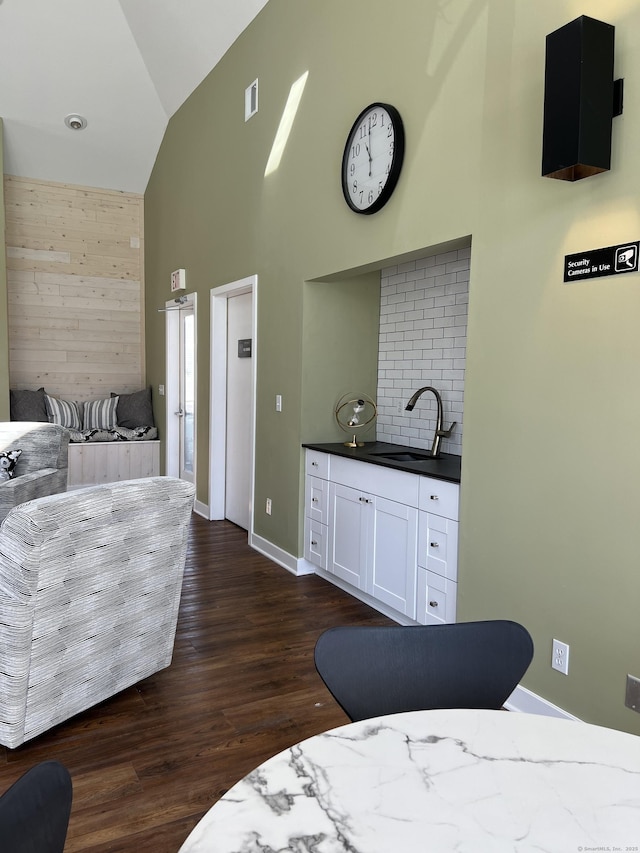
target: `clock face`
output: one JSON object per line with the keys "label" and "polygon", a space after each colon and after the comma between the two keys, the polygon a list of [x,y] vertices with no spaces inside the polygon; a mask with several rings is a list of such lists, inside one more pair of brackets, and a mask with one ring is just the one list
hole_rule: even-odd
{"label": "clock face", "polygon": [[404,132],[401,118],[397,110],[388,104],[374,103],[363,110],[354,123],[347,139],[342,162],[342,187],[345,200],[351,209],[360,214],[371,214],[381,209],[389,199],[396,185],[401,169],[404,153]]}

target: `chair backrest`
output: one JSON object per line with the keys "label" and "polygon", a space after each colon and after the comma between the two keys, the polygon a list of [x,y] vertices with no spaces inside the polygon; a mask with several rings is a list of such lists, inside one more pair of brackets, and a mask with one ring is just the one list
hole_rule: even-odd
{"label": "chair backrest", "polygon": [[153,477],[94,486],[28,501],[10,510],[0,529],[0,623],[10,642],[0,643],[0,743],[12,748],[171,664],[195,486],[172,477]]}
{"label": "chair backrest", "polygon": [[0,798],[0,849],[12,853],[63,853],[67,832],[72,802],[72,782],[68,770],[57,761],[47,761],[34,766],[16,781]]}
{"label": "chair backrest", "polygon": [[445,708],[476,708],[499,709],[517,685],[531,662],[533,654],[533,642],[527,630],[520,623],[504,620],[421,626],[354,626],[329,629],[320,636],[315,647],[315,664],[318,672],[331,693],[352,721],[406,711]]}
{"label": "chair backrest", "polygon": [[34,422],[17,421],[13,422],[0,422],[0,451],[6,451],[20,449],[22,453],[16,465],[15,476],[19,476],[45,468],[62,469],[68,468],[68,447],[70,436],[68,430],[56,424],[44,422]]}

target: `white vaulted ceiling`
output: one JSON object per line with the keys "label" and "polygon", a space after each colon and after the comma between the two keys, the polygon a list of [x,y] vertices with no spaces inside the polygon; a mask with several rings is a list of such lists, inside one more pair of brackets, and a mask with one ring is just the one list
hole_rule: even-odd
{"label": "white vaulted ceiling", "polygon": [[[73,184],[143,193],[167,124],[171,116],[211,70],[268,0],[0,0],[0,115],[4,123],[4,173]],[[63,122],[66,115],[77,112],[87,119],[87,128],[81,131],[70,131]],[[239,92],[239,109],[243,109],[243,93]]]}

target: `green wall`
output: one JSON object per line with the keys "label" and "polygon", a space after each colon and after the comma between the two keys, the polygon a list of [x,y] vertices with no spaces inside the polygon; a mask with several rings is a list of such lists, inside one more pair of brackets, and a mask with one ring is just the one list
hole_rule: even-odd
{"label": "green wall", "polygon": [[[9,420],[10,415],[9,400],[9,364],[8,341],[7,286],[5,236],[4,181],[0,186],[0,234],[4,235],[0,243],[0,420]],[[0,174],[3,174],[3,123],[0,117]]]}
{"label": "green wall", "polygon": [[[208,501],[209,289],[256,273],[259,279],[255,533],[295,556],[301,554],[302,504],[301,442],[339,439],[330,408],[345,390],[375,391],[379,281],[370,271],[400,257],[428,252],[471,235],[472,249],[460,532],[459,619],[506,617],[523,621],[533,635],[537,653],[524,683],[529,689],[584,719],[640,733],[640,716],[623,707],[626,672],[640,676],[640,648],[637,612],[640,594],[635,513],[640,504],[640,457],[634,438],[640,415],[638,384],[640,277],[636,274],[567,285],[561,283],[564,254],[639,239],[640,119],[632,104],[614,123],[613,170],[574,184],[540,178],[545,35],[583,13],[616,25],[616,75],[640,80],[640,56],[633,45],[640,32],[640,7],[628,0],[609,0],[605,17],[600,3],[545,0],[531,5],[513,0],[453,0],[445,5],[409,0],[391,10],[386,0],[325,0],[321,3],[272,0],[169,123],[145,197],[148,379],[155,386],[164,381],[164,316],[156,311],[168,299],[170,270],[186,266],[189,290],[198,290],[198,500]],[[354,215],[342,200],[339,178],[342,149],[352,121],[364,106],[379,99],[396,105],[404,119],[407,141],[405,165],[393,199],[372,217]],[[291,84],[308,71],[306,87],[279,169],[265,178],[265,167]],[[571,644],[570,675],[550,670],[552,638]],[[259,76],[259,113],[245,124],[243,90]],[[275,393],[282,393],[286,418],[272,411]],[[273,498],[273,515],[264,515],[265,496]]]}

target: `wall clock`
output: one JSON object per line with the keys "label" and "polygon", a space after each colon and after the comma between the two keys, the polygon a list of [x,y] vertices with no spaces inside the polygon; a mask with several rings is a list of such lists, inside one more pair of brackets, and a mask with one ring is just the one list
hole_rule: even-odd
{"label": "wall clock", "polygon": [[382,208],[392,195],[399,177],[403,161],[405,144],[403,123],[397,109],[386,103],[373,103],[365,108],[356,119],[349,133],[345,147],[342,162],[342,188],[346,202],[353,211],[362,214],[373,214]]}

